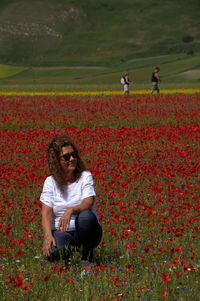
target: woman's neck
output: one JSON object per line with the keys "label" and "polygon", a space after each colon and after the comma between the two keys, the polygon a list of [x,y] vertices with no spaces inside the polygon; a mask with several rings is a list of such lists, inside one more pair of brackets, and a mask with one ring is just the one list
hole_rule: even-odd
{"label": "woman's neck", "polygon": [[76,179],[74,173],[67,173],[65,176],[66,185],[68,185],[74,183]]}

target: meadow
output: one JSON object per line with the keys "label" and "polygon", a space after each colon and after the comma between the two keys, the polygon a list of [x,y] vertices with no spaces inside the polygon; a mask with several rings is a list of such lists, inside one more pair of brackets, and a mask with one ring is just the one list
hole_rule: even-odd
{"label": "meadow", "polygon": [[8,91],[28,92],[64,92],[97,91],[102,90],[120,91],[124,90],[119,80],[125,72],[129,71],[132,83],[130,88],[132,92],[139,90],[149,90],[151,74],[156,65],[162,69],[160,73],[161,79],[161,89],[172,89],[199,88],[200,76],[200,68],[199,70],[200,53],[189,55],[179,53],[165,55],[153,56],[130,59],[117,65],[109,66],[98,66],[98,64],[91,66],[45,66],[41,67],[31,66],[0,65],[0,92]]}
{"label": "meadow", "polygon": [[[29,300],[34,301],[65,301],[140,300],[145,301],[156,300],[191,300],[198,301],[200,292],[200,255],[199,235],[200,231],[199,218],[200,212],[199,189],[199,115],[200,93],[188,94],[134,95],[127,97],[119,95],[0,95],[1,154],[0,159],[1,170],[0,233],[1,237],[0,248],[0,293],[3,301]],[[63,134],[69,134],[81,150],[82,156],[94,177],[97,196],[97,209],[104,233],[101,244],[96,248],[93,262],[85,270],[85,276],[81,277],[82,268],[79,263],[79,254],[75,252],[70,269],[65,269],[63,261],[56,264],[47,262],[40,252],[43,239],[39,198],[44,180],[48,174],[47,159],[47,147],[52,138]]]}

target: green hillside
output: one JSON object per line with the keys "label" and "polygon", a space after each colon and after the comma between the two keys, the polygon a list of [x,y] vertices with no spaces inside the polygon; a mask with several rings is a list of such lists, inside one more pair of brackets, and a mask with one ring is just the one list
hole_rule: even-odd
{"label": "green hillside", "polygon": [[4,64],[28,66],[95,66],[116,67],[137,58],[183,53],[189,56],[200,52],[200,29],[199,25],[200,15],[200,0],[167,0],[163,1],[153,0],[75,0],[0,0],[0,64]]}
{"label": "green hillside", "polygon": [[161,68],[162,88],[175,87],[199,87],[200,79],[200,66],[198,65],[200,61],[200,54],[196,54],[189,56],[186,54],[175,54],[173,55],[166,55],[133,59],[120,64],[120,66],[113,67],[99,66],[80,66],[74,67],[70,66],[46,67],[29,67],[25,68],[21,67],[8,66],[0,65],[0,83],[1,89],[5,89],[7,85],[14,88],[25,90],[30,89],[39,90],[44,89],[63,90],[86,89],[122,89],[119,79],[125,70],[129,70],[131,79],[133,82],[133,89],[145,88],[149,89],[151,73],[156,64]]}

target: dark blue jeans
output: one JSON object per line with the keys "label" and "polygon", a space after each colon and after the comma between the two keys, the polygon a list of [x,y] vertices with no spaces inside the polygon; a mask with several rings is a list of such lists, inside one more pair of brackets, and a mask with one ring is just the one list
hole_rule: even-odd
{"label": "dark blue jeans", "polygon": [[57,230],[53,230],[52,233],[56,241],[56,247],[51,248],[53,252],[51,257],[55,260],[61,259],[60,258],[61,253],[64,260],[68,258],[69,254],[67,250],[67,247],[71,245],[79,247],[82,246],[82,255],[81,260],[87,260],[92,261],[93,251],[94,248],[97,247],[101,240],[102,236],[102,229],[94,213],[90,210],[84,210],[79,213],[75,220],[75,227],[76,227],[75,231],[71,231],[61,232]]}

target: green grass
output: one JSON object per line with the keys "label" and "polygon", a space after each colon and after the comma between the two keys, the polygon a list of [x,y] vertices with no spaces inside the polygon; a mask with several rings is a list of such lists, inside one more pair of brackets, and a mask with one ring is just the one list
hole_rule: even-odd
{"label": "green grass", "polygon": [[31,0],[27,1],[23,0],[19,1],[1,0],[0,5],[0,32],[1,36],[0,51],[0,90],[43,90],[53,90],[57,91],[74,90],[118,90],[123,89],[118,80],[125,71],[129,71],[133,84],[131,89],[149,89],[151,73],[155,66],[159,66],[161,70],[162,83],[161,88],[183,88],[198,87],[200,80],[200,52],[199,13],[199,0],[188,1],[170,0],[163,1],[127,0],[122,1],[116,0],[102,1],[92,0],[44,0],[40,2]]}
{"label": "green grass", "polygon": [[28,69],[25,67],[16,66],[4,65],[0,65],[0,79],[3,78],[8,78],[20,73]]}
{"label": "green grass", "polygon": [[133,82],[131,89],[149,89],[151,72],[158,65],[161,69],[160,75],[162,79],[161,88],[184,88],[199,87],[200,77],[200,65],[198,64],[200,60],[200,54],[192,55],[191,56],[183,54],[175,54],[173,55],[167,55],[144,58],[145,59],[132,59],[128,62],[123,63],[120,67],[103,67],[96,66],[90,67],[84,66],[70,67],[20,67],[1,65],[0,68],[0,90],[43,90],[53,90],[57,91],[76,90],[117,90],[123,89],[120,83],[120,78],[126,70],[130,72],[130,77]]}
{"label": "green grass", "polygon": [[163,1],[151,0],[147,1],[143,0],[111,0],[107,1],[103,0],[70,0],[16,1],[2,0],[0,4],[0,31],[1,35],[0,54],[0,63],[35,66],[81,66],[96,66],[96,65],[109,67],[120,66],[125,62],[129,63],[131,59],[179,53],[198,53],[200,49],[199,14],[200,5],[198,0],[189,1],[185,0]]}

